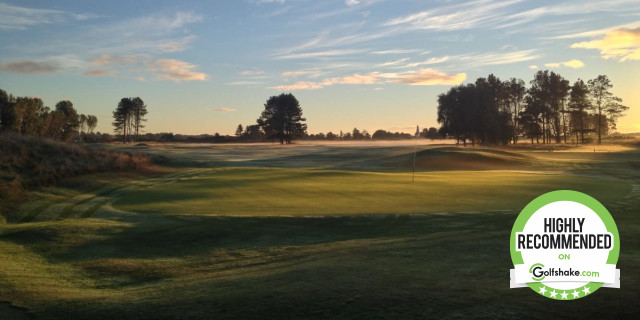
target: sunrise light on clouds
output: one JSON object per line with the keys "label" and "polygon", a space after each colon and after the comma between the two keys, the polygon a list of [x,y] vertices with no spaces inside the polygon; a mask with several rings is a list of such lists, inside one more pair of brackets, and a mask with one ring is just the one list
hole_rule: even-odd
{"label": "sunrise light on clouds", "polygon": [[148,132],[168,131],[193,134],[218,132],[231,135],[238,123],[254,123],[266,98],[282,92],[295,92],[308,117],[310,132],[349,130],[356,127],[373,131],[384,123],[384,127],[436,126],[437,95],[446,91],[451,86],[469,82],[492,73],[503,79],[514,77],[530,82],[536,70],[551,69],[572,81],[608,74],[614,85],[614,91],[630,108],[628,116],[620,120],[618,127],[623,132],[638,131],[640,115],[635,76],[640,67],[640,3],[636,1],[523,1],[519,0],[425,1],[343,1],[246,0],[233,2],[117,1],[106,3],[81,2],[72,4],[44,1],[0,1],[0,87],[17,95],[42,95],[45,104],[52,105],[65,96],[87,112],[100,116],[98,131],[110,132],[110,111],[122,96],[142,96],[151,108]]}

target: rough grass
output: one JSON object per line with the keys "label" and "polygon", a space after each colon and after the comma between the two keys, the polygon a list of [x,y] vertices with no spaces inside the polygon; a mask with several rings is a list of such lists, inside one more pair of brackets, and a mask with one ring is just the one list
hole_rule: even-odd
{"label": "rough grass", "polygon": [[31,188],[51,184],[62,179],[83,174],[104,171],[113,171],[134,169],[148,164],[150,159],[144,154],[125,152],[116,152],[96,147],[55,141],[40,137],[30,136],[24,136],[3,132],[0,136],[0,196],[18,193],[26,188]]}

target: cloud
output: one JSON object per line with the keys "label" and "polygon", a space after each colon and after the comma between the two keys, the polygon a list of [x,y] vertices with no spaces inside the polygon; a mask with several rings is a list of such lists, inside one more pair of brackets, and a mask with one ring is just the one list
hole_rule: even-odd
{"label": "cloud", "polygon": [[23,30],[35,26],[43,24],[61,23],[70,20],[85,20],[98,17],[99,16],[90,13],[76,14],[58,10],[42,9],[31,8],[11,5],[3,3],[0,3],[0,30],[5,29],[12,29]]}
{"label": "cloud", "polygon": [[574,69],[583,67],[585,65],[582,61],[575,59],[569,61],[556,63],[548,63],[544,65],[551,68],[567,67],[574,68]]}
{"label": "cloud", "polygon": [[99,65],[122,64],[133,64],[150,61],[154,58],[150,54],[132,54],[115,56],[106,54],[102,55],[91,59],[90,58],[88,62]]}
{"label": "cloud", "polygon": [[263,83],[264,82],[256,81],[237,81],[233,82],[225,83],[228,85],[254,85]]}
{"label": "cloud", "polygon": [[222,112],[234,112],[237,110],[235,109],[223,107],[220,108],[214,108],[213,111]]}
{"label": "cloud", "polygon": [[148,72],[154,75],[160,80],[170,80],[178,82],[183,81],[204,81],[208,78],[207,74],[195,71],[196,66],[190,63],[184,61],[173,59],[156,59],[152,56],[148,54],[136,54],[115,56],[106,54],[90,59],[89,62],[97,66],[106,67],[110,67],[114,69],[123,69],[129,72],[138,73]]}
{"label": "cloud", "polygon": [[386,67],[395,66],[403,63],[411,59],[407,58],[402,58],[404,59],[400,59],[393,61],[386,62],[376,65],[378,67]]}
{"label": "cloud", "polygon": [[272,87],[272,89],[283,90],[299,90],[318,89],[339,84],[346,85],[354,85],[352,84],[366,85],[386,83],[402,83],[412,85],[457,85],[462,83],[467,77],[466,73],[450,74],[428,68],[415,71],[400,73],[388,73],[372,72],[368,74],[354,74],[349,76],[329,78],[319,82],[300,81],[290,85],[283,85]]}
{"label": "cloud", "polygon": [[270,88],[281,91],[305,90],[310,89],[319,89],[324,87],[324,86],[318,83],[304,81],[300,81],[290,85],[281,85],[273,87]]}
{"label": "cloud", "polygon": [[403,66],[403,68],[414,68],[419,66],[437,64],[442,63],[448,61],[450,57],[448,56],[444,56],[442,57],[433,57],[421,62],[410,63]]}
{"label": "cloud", "polygon": [[254,76],[261,75],[265,73],[265,71],[259,70],[247,70],[245,71],[239,72],[239,75],[246,76]]}
{"label": "cloud", "polygon": [[455,56],[451,57],[451,60],[457,60],[462,62],[466,62],[468,66],[473,67],[492,65],[499,65],[510,64],[520,62],[528,61],[540,58],[540,55],[535,53],[535,50],[519,50],[521,51],[503,52],[492,52],[477,54],[471,54]]}
{"label": "cloud", "polygon": [[599,36],[604,35],[612,31],[620,29],[632,29],[640,27],[640,21],[638,22],[630,23],[599,29],[583,32],[573,33],[561,35],[559,36],[551,37],[551,39],[565,39],[582,38],[586,38]]}
{"label": "cloud", "polygon": [[20,60],[22,61],[17,61],[6,64],[0,65],[0,71],[4,71],[13,73],[26,74],[37,74],[52,73],[60,70],[61,69],[60,65],[56,62],[46,62],[34,61]]}
{"label": "cloud", "polygon": [[466,73],[452,74],[448,74],[432,69],[426,68],[428,69],[422,69],[417,72],[398,76],[397,81],[398,82],[404,83],[412,85],[458,85],[462,83],[467,77]]}
{"label": "cloud", "polygon": [[159,44],[158,47],[162,52],[167,52],[169,53],[174,52],[178,52],[183,51],[187,49],[190,42],[197,38],[195,35],[191,35],[183,38],[177,41],[172,41],[164,43]]}
{"label": "cloud", "polygon": [[390,49],[392,50],[388,50],[376,51],[372,52],[372,54],[382,55],[393,54],[406,54],[419,52],[421,50],[413,49]]}
{"label": "cloud", "polygon": [[524,24],[542,18],[546,18],[553,16],[585,15],[594,13],[615,12],[623,12],[625,13],[636,10],[640,7],[637,0],[619,0],[597,1],[586,1],[582,0],[567,3],[563,2],[550,6],[544,6],[535,8],[525,11],[516,13],[505,17],[506,23],[497,27],[500,28],[510,28],[514,26]]}
{"label": "cloud", "polygon": [[634,29],[618,29],[607,32],[605,36],[600,39],[589,41],[575,43],[570,47],[575,48],[595,49],[600,50],[601,56],[605,59],[619,59],[620,62],[631,60],[640,60],[640,28]]}
{"label": "cloud", "polygon": [[416,29],[442,31],[450,31],[471,29],[481,27],[493,27],[498,23],[504,20],[504,13],[502,9],[522,1],[521,0],[501,1],[478,0],[424,11],[405,16],[392,19],[384,23],[385,26],[401,26],[410,29]]}
{"label": "cloud", "polygon": [[308,70],[304,70],[288,71],[282,72],[281,75],[285,77],[290,77],[288,76],[294,77],[306,75],[318,75],[322,73],[320,70],[312,69]]}
{"label": "cloud", "polygon": [[532,70],[538,69],[540,68],[536,65],[531,65],[530,64],[529,69],[534,69]]}
{"label": "cloud", "polygon": [[208,75],[193,70],[196,66],[187,62],[173,59],[159,59],[149,65],[152,70],[157,73],[160,79],[164,79],[176,81],[205,81],[208,77]]}
{"label": "cloud", "polygon": [[97,69],[99,70],[91,70],[84,73],[83,74],[83,75],[88,76],[110,76],[114,75],[112,73],[105,70],[103,70]]}
{"label": "cloud", "polygon": [[292,54],[286,54],[278,56],[277,55],[277,59],[296,59],[313,58],[328,57],[348,55],[356,54],[364,52],[364,50],[342,49],[337,49],[335,50],[331,50],[315,52],[311,52]]}
{"label": "cloud", "polygon": [[333,78],[327,79],[322,82],[322,86],[328,86],[338,84],[373,84],[378,83],[383,78],[383,74],[377,72],[373,72],[367,75],[354,74],[350,76],[340,77]]}
{"label": "cloud", "polygon": [[355,6],[360,4],[364,4],[368,5],[373,3],[375,1],[371,0],[345,0],[345,4],[348,6]]}

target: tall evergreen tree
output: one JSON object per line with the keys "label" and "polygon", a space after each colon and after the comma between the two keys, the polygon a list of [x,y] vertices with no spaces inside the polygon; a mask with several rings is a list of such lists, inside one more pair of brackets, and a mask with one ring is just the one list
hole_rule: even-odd
{"label": "tall evergreen tree", "polygon": [[277,139],[282,144],[291,144],[293,139],[303,136],[306,133],[307,125],[303,123],[306,119],[302,117],[302,110],[298,101],[292,94],[283,94],[270,97],[264,105],[264,109],[260,117],[257,122],[269,139]]}
{"label": "tall evergreen tree", "polygon": [[[571,88],[570,98],[568,107],[568,111],[570,115],[573,129],[572,131],[576,134],[576,140],[584,144],[584,135],[587,130],[586,126],[588,111],[592,109],[591,101],[589,99],[589,89],[582,79],[578,79]],[[580,138],[578,140],[578,134]]]}
{"label": "tall evergreen tree", "polygon": [[623,115],[623,112],[629,109],[628,107],[621,104],[622,99],[613,95],[610,91],[613,86],[606,75],[600,75],[596,78],[588,81],[588,86],[593,106],[596,112],[596,128],[598,136],[598,144],[601,144],[601,139],[602,133],[608,129],[609,125],[613,128],[615,128],[617,118]]}

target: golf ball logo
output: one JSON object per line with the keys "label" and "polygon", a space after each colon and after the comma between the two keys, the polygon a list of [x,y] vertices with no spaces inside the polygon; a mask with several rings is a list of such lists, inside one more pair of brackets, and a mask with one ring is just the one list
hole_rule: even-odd
{"label": "golf ball logo", "polygon": [[620,241],[617,228],[612,217],[604,206],[592,197],[576,191],[562,190],[545,194],[535,199],[522,210],[513,226],[510,243],[511,256],[514,267],[511,271],[510,288],[528,287],[547,298],[562,300],[570,300],[582,298],[594,292],[601,287],[620,288],[619,271],[616,267],[620,248]]}

